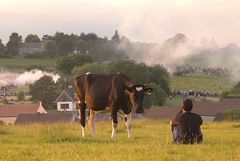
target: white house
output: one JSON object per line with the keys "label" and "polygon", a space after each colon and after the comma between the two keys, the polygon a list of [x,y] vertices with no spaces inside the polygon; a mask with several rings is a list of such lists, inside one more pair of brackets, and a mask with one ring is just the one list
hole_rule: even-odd
{"label": "white house", "polygon": [[70,87],[62,91],[62,92],[55,101],[56,104],[57,102],[57,110],[60,111],[76,111],[76,93],[74,89],[70,85]]}

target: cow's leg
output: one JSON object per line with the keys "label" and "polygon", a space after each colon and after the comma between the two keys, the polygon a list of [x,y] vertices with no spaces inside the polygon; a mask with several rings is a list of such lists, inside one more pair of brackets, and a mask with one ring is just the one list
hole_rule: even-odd
{"label": "cow's leg", "polygon": [[89,116],[88,121],[90,128],[92,136],[93,137],[95,137],[95,129],[94,125],[95,113],[94,111],[89,109],[90,111],[90,112]]}
{"label": "cow's leg", "polygon": [[131,138],[131,113],[127,114],[126,114],[124,118],[125,119],[125,123],[127,128],[128,136],[128,138]]}
{"label": "cow's leg", "polygon": [[85,120],[86,122],[85,116],[86,104],[84,103],[79,103],[80,111],[80,118],[81,116],[80,120],[82,131],[82,137],[85,137]]}
{"label": "cow's leg", "polygon": [[111,114],[112,120],[112,133],[111,137],[112,139],[115,138],[115,135],[118,122],[117,117],[117,109],[112,108]]}

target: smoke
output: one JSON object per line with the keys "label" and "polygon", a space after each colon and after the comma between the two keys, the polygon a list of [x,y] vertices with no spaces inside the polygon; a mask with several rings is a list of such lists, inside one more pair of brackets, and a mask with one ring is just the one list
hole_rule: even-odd
{"label": "smoke", "polygon": [[36,70],[27,71],[23,73],[17,73],[7,72],[5,71],[0,73],[0,86],[4,86],[12,84],[14,85],[21,86],[34,83],[36,81],[42,77],[42,76],[46,75],[52,77],[54,81],[55,82],[61,77],[57,74],[46,72],[39,70],[34,69]]}
{"label": "smoke", "polygon": [[228,69],[230,72],[230,79],[235,82],[240,80],[240,49],[234,42],[226,46],[227,47],[220,48],[217,43],[214,39],[209,39],[193,40],[188,38],[183,34],[178,34],[168,39],[161,44],[132,43],[134,44],[130,45],[130,42],[126,39],[122,39],[122,40],[119,46],[119,50],[124,50],[128,57],[138,62],[143,62],[149,65],[160,64],[167,68],[170,74],[174,72],[174,68],[179,65],[187,64],[195,66],[210,67],[215,68]]}
{"label": "smoke", "polygon": [[180,65],[185,63],[186,59],[192,56],[200,54],[200,51],[207,50],[213,50],[217,47],[216,43],[212,40],[205,40],[197,41],[189,39],[183,34],[177,34],[173,37],[168,39],[162,44],[154,44],[134,43],[130,48],[129,42],[126,41],[128,40],[122,40],[119,46],[119,50],[124,50],[128,57],[137,61],[138,62],[143,62],[149,65],[160,64],[166,67]]}

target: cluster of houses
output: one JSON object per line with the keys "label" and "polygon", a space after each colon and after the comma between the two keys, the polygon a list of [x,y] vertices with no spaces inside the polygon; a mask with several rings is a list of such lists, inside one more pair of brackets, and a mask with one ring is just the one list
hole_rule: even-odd
{"label": "cluster of houses", "polygon": [[[0,105],[0,122],[9,125],[15,124],[17,125],[21,124],[38,123],[46,123],[65,122],[69,122],[71,123],[77,121],[79,118],[79,113],[77,109],[76,94],[73,88],[71,87],[63,90],[61,94],[56,98],[55,102],[57,105],[57,111],[53,112],[47,112],[41,104],[41,102],[38,104],[12,104]],[[193,101],[194,105],[193,112],[197,113],[201,115],[204,121],[219,121],[224,119],[224,113],[229,110],[234,109],[240,109],[240,100],[238,99],[226,100],[220,102],[200,101]],[[151,119],[167,119],[169,120],[173,118],[179,110],[178,108],[160,107],[153,106],[145,112],[144,117]],[[110,114],[97,114],[96,120],[107,120],[111,119]]]}
{"label": "cluster of houses", "polygon": [[56,100],[57,107],[57,111],[51,112],[47,112],[42,105],[41,102],[38,104],[10,104],[0,105],[0,122],[1,122],[8,125],[17,124],[38,123],[44,123],[65,122],[74,122],[78,120],[79,116],[79,114],[76,108],[76,96],[73,88],[69,88],[67,89],[62,91],[62,92]]}

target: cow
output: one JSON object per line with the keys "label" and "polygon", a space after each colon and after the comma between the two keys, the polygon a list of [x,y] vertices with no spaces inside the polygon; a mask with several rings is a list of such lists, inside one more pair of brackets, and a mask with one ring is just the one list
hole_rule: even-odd
{"label": "cow", "polygon": [[131,136],[131,115],[132,109],[135,109],[136,113],[142,113],[144,112],[142,104],[144,96],[151,94],[153,89],[143,84],[133,84],[127,76],[123,74],[112,74],[108,75],[94,74],[88,74],[90,73],[76,77],[74,81],[75,86],[77,95],[77,99],[80,110],[80,120],[82,131],[82,136],[85,137],[85,111],[87,107],[89,109],[88,120],[92,136],[95,137],[95,131],[94,124],[95,112],[102,111],[110,108],[111,113],[112,123],[112,133],[111,138],[115,138],[116,128],[118,123],[117,114],[118,112],[122,112],[123,114],[128,134],[128,138],[132,137]]}

